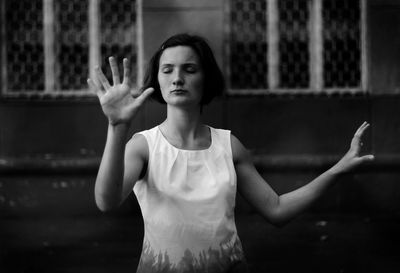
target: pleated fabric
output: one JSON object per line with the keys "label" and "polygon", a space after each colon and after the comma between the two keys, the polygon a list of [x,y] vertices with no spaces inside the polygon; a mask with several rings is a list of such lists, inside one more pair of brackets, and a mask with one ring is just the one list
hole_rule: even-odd
{"label": "pleated fabric", "polygon": [[201,150],[185,150],[177,148],[170,144],[157,126],[149,130],[139,132],[146,138],[149,148],[149,160],[146,174],[142,180],[137,181],[133,189],[139,203],[144,221],[145,231],[141,256],[137,272],[141,273],[166,272],[207,272],[212,273],[227,272],[232,268],[241,268],[245,263],[242,247],[235,225],[234,212],[236,193],[236,176],[232,156],[230,131],[210,127],[211,139],[211,144],[209,148]]}

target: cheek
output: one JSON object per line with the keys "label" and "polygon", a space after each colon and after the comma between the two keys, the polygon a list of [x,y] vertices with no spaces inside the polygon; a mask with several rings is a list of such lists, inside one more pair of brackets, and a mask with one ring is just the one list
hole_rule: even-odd
{"label": "cheek", "polygon": [[202,94],[204,91],[204,78],[202,77],[198,77],[200,78],[196,78],[193,82],[193,86]]}
{"label": "cheek", "polygon": [[159,74],[158,75],[158,81],[161,91],[163,91],[165,89],[167,80],[166,79],[165,77]]}

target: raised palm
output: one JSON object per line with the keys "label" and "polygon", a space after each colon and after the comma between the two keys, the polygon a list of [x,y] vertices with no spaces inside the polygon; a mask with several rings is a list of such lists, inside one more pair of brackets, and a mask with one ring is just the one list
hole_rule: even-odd
{"label": "raised palm", "polygon": [[141,94],[138,97],[134,98],[130,85],[129,76],[130,70],[128,61],[125,57],[123,61],[123,81],[120,83],[120,77],[117,65],[114,57],[109,58],[113,81],[112,87],[104,74],[99,67],[96,67],[96,80],[88,79],[88,83],[91,91],[97,94],[103,111],[108,119],[110,124],[114,125],[124,123],[129,123],[145,101],[153,91],[153,88],[148,88]]}
{"label": "raised palm", "polygon": [[358,129],[355,133],[352,139],[351,143],[350,148],[347,153],[343,156],[341,160],[332,167],[332,170],[337,173],[345,173],[366,162],[371,161],[375,158],[372,154],[360,156],[361,147],[363,146],[361,139],[365,131],[369,126],[368,122],[364,122]]}

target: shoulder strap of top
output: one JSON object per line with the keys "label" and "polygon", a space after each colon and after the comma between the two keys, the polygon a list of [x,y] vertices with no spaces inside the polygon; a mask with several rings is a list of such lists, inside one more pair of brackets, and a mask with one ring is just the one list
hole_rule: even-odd
{"label": "shoulder strap of top", "polygon": [[210,127],[213,132],[214,130],[215,142],[216,140],[228,154],[232,157],[231,137],[231,131],[229,130],[221,129],[217,129]]}
{"label": "shoulder strap of top", "polygon": [[147,130],[142,131],[135,133],[135,135],[138,134],[143,135],[145,137],[149,147],[149,152],[153,146],[154,148],[154,143],[156,138],[157,128],[158,127],[154,127],[154,128]]}

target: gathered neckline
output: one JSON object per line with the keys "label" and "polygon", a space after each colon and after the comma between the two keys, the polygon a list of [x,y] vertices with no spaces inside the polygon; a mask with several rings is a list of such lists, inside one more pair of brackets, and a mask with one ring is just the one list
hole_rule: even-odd
{"label": "gathered neckline", "polygon": [[209,147],[202,149],[185,149],[179,148],[169,142],[170,141],[166,138],[161,130],[160,126],[158,124],[157,128],[162,137],[167,144],[177,150],[185,152],[198,152],[209,151],[212,147],[214,142],[213,131],[211,127],[209,126],[207,126],[210,132],[211,143],[210,143]]}

